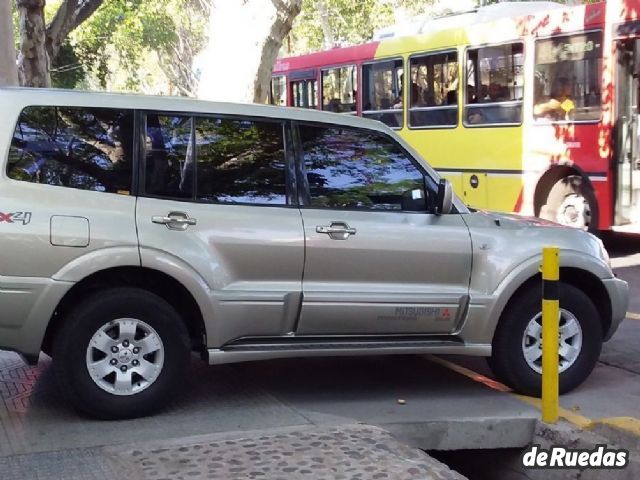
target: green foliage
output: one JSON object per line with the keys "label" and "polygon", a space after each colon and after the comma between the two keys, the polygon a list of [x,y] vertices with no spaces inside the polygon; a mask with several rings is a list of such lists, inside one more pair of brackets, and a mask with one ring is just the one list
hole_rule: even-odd
{"label": "green foliage", "polygon": [[204,35],[207,18],[200,9],[200,2],[193,0],[110,0],[103,3],[90,19],[72,34],[72,40],[76,47],[78,55],[82,62],[97,78],[99,85],[105,89],[107,85],[107,77],[116,70],[125,75],[125,88],[137,91],[141,80],[141,68],[147,58],[155,52],[160,59],[173,56],[185,34],[196,51],[204,46]]}
{"label": "green foliage", "polygon": [[[397,12],[402,11],[411,16],[421,13],[432,4],[435,0],[321,0],[325,3],[327,14],[327,22],[336,43],[341,44],[358,44],[371,40],[374,32],[381,28],[395,23]],[[294,25],[291,35],[291,53],[296,54],[323,49],[324,37],[321,14],[318,5],[318,0],[303,0],[303,8]]]}
{"label": "green foliage", "polygon": [[67,41],[61,45],[58,55],[51,63],[51,72],[52,86],[58,88],[72,89],[77,88],[79,84],[85,80],[86,76],[86,72],[77,55],[72,45]]}

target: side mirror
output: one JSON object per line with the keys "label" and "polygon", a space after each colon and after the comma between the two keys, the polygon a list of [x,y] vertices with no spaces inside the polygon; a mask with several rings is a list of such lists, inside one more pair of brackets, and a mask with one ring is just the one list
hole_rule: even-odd
{"label": "side mirror", "polygon": [[403,211],[419,211],[423,212],[427,210],[428,203],[424,190],[420,188],[416,188],[405,192],[402,196],[401,203],[401,207]]}
{"label": "side mirror", "polygon": [[440,179],[437,195],[435,209],[435,215],[441,215],[450,213],[452,208],[453,202],[453,194],[451,184],[445,179]]}

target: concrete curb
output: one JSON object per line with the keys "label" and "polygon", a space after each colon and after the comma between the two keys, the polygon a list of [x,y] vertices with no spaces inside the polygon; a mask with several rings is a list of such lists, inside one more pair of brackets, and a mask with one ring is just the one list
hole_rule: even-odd
{"label": "concrete curb", "polygon": [[234,432],[230,434],[192,437],[179,440],[159,441],[132,446],[106,447],[102,449],[112,468],[119,473],[119,478],[132,478],[148,480],[193,478],[218,480],[245,479],[272,479],[293,480],[302,479],[325,480],[351,479],[436,480],[466,480],[463,476],[425,453],[398,441],[389,432],[374,426],[358,424],[331,426],[277,429],[248,432]]}

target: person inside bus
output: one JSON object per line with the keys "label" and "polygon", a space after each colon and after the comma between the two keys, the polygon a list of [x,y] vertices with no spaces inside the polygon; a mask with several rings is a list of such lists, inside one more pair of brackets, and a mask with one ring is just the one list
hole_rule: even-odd
{"label": "person inside bus", "polygon": [[340,100],[336,98],[331,98],[333,99],[330,99],[327,105],[327,111],[337,113],[341,113],[341,107]]}
{"label": "person inside bus", "polygon": [[479,90],[479,97],[478,95],[479,102],[486,102],[490,100],[488,86],[485,84],[481,84]]}
{"label": "person inside bus", "polygon": [[467,104],[471,104],[478,103],[478,100],[474,86],[470,84],[468,84],[466,90],[466,92]]}
{"label": "person inside bus", "polygon": [[491,82],[488,88],[486,100],[488,102],[498,102],[507,100],[504,90],[503,86],[495,82]]}
{"label": "person inside bus", "polygon": [[[411,107],[420,107],[424,106],[423,95],[421,95],[421,90],[417,83],[413,82],[412,81],[410,93],[410,97]],[[422,93],[426,93],[425,89]]]}
{"label": "person inside bus", "polygon": [[478,108],[474,108],[468,112],[467,117],[467,123],[471,125],[476,125],[486,123],[486,121],[482,109]]}
{"label": "person inside bus", "polygon": [[381,99],[380,106],[380,110],[385,112],[380,116],[379,120],[392,128],[396,128],[400,126],[398,122],[396,114],[389,111],[392,107],[390,99],[385,97]]}
{"label": "person inside bus", "polygon": [[557,82],[552,94],[549,98],[534,105],[534,117],[540,117],[547,118],[551,120],[571,120],[576,107],[575,103],[572,98],[571,82],[565,77],[560,77]]}
{"label": "person inside bus", "polygon": [[397,97],[396,97],[392,103],[392,108],[395,109],[402,109],[403,105],[403,92],[404,78],[404,74],[400,75],[399,85],[399,89]]}
{"label": "person inside bus", "polygon": [[435,93],[427,89],[424,89],[421,96],[418,97],[418,102],[413,106],[422,107],[429,107],[440,106],[436,101]]}

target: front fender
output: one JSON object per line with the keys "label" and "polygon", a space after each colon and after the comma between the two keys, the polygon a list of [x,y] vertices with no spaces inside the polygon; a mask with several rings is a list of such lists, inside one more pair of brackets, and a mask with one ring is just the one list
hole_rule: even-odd
{"label": "front fender", "polygon": [[[500,318],[508,302],[522,285],[539,274],[542,260],[542,252],[524,260],[508,273],[492,292],[471,292],[471,298],[468,319],[459,333],[466,342],[475,343],[491,343]],[[603,261],[581,252],[560,249],[560,268],[573,268],[585,271],[601,279],[611,278],[611,272]]]}

